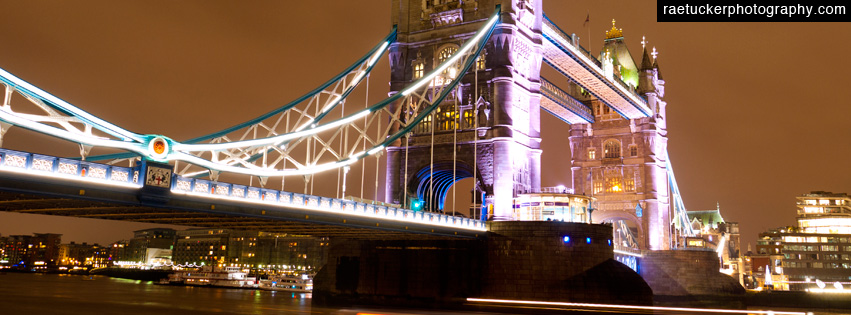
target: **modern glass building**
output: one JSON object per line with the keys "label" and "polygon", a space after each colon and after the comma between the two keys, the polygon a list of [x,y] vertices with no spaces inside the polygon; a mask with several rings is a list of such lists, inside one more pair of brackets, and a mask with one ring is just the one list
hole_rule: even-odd
{"label": "modern glass building", "polygon": [[760,239],[757,244],[757,252],[753,256],[772,255],[779,258],[768,271],[787,281],[789,290],[805,290],[818,292],[851,291],[851,198],[845,193],[833,193],[819,190],[797,197],[798,225],[771,230],[760,234]]}

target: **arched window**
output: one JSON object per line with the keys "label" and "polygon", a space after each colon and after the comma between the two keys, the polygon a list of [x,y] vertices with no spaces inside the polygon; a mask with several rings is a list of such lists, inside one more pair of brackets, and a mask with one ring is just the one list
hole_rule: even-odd
{"label": "arched window", "polygon": [[413,79],[418,79],[424,76],[424,65],[422,62],[418,62],[413,65]]}
{"label": "arched window", "polygon": [[456,52],[458,48],[454,46],[449,46],[440,50],[439,54],[438,55],[438,60],[437,64],[441,64],[442,63],[448,59]]}
{"label": "arched window", "polygon": [[[440,49],[437,55],[435,62],[435,68],[439,67],[439,66],[452,57],[452,56],[458,49],[458,47],[454,45],[448,45]],[[455,65],[450,65],[452,66],[447,67],[441,75],[435,78],[435,85],[443,85],[447,83],[453,79],[458,75],[458,70]]]}
{"label": "arched window", "polygon": [[621,157],[621,149],[620,142],[616,140],[609,140],[605,142],[604,147],[604,157],[607,158],[616,158]]}

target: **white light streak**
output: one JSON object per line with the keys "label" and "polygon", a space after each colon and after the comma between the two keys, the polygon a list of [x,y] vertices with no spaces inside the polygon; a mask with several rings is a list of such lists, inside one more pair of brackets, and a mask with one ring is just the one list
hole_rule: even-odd
{"label": "white light streak", "polygon": [[143,141],[141,136],[114,125],[82,110],[66,102],[15,76],[1,68],[0,69],[0,76],[1,76],[15,84],[43,98],[76,115],[99,125],[109,130],[119,134],[126,138],[141,142]]}
{"label": "white light streak", "polygon": [[[298,131],[273,137],[240,141],[236,141],[225,143],[191,144],[176,143],[172,146],[174,151],[192,152],[203,151],[218,151],[236,148],[255,146],[276,145],[281,142],[302,137],[311,135],[347,124],[358,119],[368,115],[370,112],[369,108],[357,113],[357,114],[319,126],[302,131]],[[300,127],[300,129],[313,123],[312,122]]]}
{"label": "white light streak", "polygon": [[59,138],[87,145],[115,148],[131,151],[147,155],[147,149],[139,144],[122,141],[112,140],[94,136],[88,136],[74,133],[61,129],[36,122],[20,117],[6,108],[0,108],[0,120],[29,129]]}
{"label": "white light streak", "polygon": [[582,303],[555,302],[516,300],[484,299],[474,298],[466,298],[470,302],[482,302],[506,304],[524,304],[529,305],[552,306],[574,307],[595,308],[623,309],[644,310],[674,311],[683,312],[721,313],[740,314],[766,314],[789,315],[807,315],[803,312],[795,312],[752,310],[715,309],[690,308],[672,307],[643,306],[631,305],[600,304]]}
{"label": "white light streak", "polygon": [[104,179],[99,179],[83,176],[59,173],[34,171],[30,169],[11,167],[0,165],[0,171],[22,174],[22,175],[56,179],[90,183],[102,185],[121,187],[132,188],[137,189],[141,187],[141,185],[135,183],[115,181]]}
{"label": "white light streak", "polygon": [[389,42],[385,41],[376,53],[370,59],[367,64],[368,67],[371,67],[383,53],[385,49],[389,46]]}
{"label": "white light streak", "polygon": [[[282,203],[274,200],[266,200],[242,198],[230,196],[217,195],[172,189],[171,192],[177,194],[207,198],[224,200],[263,205],[265,207],[272,206],[283,209],[292,208],[327,213],[342,214],[350,216],[364,217],[408,223],[415,225],[425,225],[461,229],[475,231],[486,231],[485,225],[473,226],[468,226],[459,220],[457,224],[452,224],[447,220],[441,220],[440,217],[447,217],[444,215],[438,215],[439,217],[432,222],[428,221],[413,221],[413,215],[409,216],[410,220],[393,215],[383,214],[377,214],[373,211],[360,212],[356,211],[346,211],[344,207],[340,209],[324,208],[325,207]],[[414,213],[412,210],[402,209],[398,210],[407,211]],[[303,195],[305,198],[317,196]],[[334,199],[338,201],[347,201],[342,199]],[[267,211],[276,211],[276,209],[271,209]]]}
{"label": "white light streak", "polygon": [[615,249],[612,251],[616,254],[631,256],[638,257],[643,257],[643,255],[639,253],[633,253],[625,251]]}

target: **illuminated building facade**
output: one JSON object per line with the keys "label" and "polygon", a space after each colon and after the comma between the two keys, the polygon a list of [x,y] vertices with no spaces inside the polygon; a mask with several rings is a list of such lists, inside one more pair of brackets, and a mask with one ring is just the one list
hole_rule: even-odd
{"label": "illuminated building facade", "polygon": [[731,276],[736,279],[740,284],[744,284],[744,267],[741,252],[739,226],[737,222],[726,222],[721,215],[720,207],[712,210],[687,211],[687,215],[691,224],[691,228],[695,233],[696,237],[686,237],[683,242],[685,247],[691,249],[701,249],[713,251],[717,253],[720,260],[720,271]]}
{"label": "illuminated building facade", "polygon": [[[851,198],[845,193],[833,193],[819,190],[797,197],[798,226],[775,229],[760,234],[756,252],[753,257],[754,261],[762,256],[770,256],[770,272],[788,280],[788,290],[810,290],[823,291],[851,289]],[[760,272],[758,264],[753,263],[754,273]],[[753,278],[760,279],[755,274]]]}
{"label": "illuminated building facade", "polygon": [[593,198],[582,195],[569,194],[567,190],[558,191],[558,189],[554,189],[549,192],[520,194],[514,200],[514,211],[512,216],[512,220],[521,221],[555,221],[585,223],[591,223],[591,219],[590,211]]}
{"label": "illuminated building facade", "polygon": [[235,266],[251,268],[280,269],[292,268],[307,269],[316,268],[323,266],[328,246],[328,239],[282,234],[251,231],[241,231],[225,229],[191,229],[183,231],[178,231],[173,253],[173,264],[181,264],[227,266]]}
{"label": "illuminated building facade", "polygon": [[110,248],[101,246],[97,244],[88,244],[84,242],[80,244],[73,242],[66,244],[61,244],[59,248],[59,264],[63,266],[87,266],[96,268],[101,267],[107,267],[110,261]]}
{"label": "illuminated building facade", "polygon": [[651,117],[627,119],[602,101],[575,83],[570,83],[566,91],[576,99],[590,106],[596,122],[589,124],[572,124],[570,134],[570,146],[572,153],[572,165],[573,187],[576,193],[596,197],[594,217],[595,222],[623,221],[637,231],[638,243],[641,249],[665,250],[671,248],[670,190],[666,166],[667,158],[666,103],[660,99],[664,96],[664,83],[656,63],[655,52],[650,54],[644,49],[641,64],[636,64],[624,40],[623,30],[616,27],[613,20],[613,27],[608,31],[598,60],[606,72],[623,82],[638,94],[644,97],[653,113]]}
{"label": "illuminated building facade", "polygon": [[168,228],[153,228],[134,231],[134,237],[129,242],[127,250],[128,257],[123,261],[132,261],[142,263],[146,263],[154,256],[161,256],[162,250],[171,250],[174,244],[176,236],[176,230]]}
{"label": "illuminated building facade", "polygon": [[59,247],[61,243],[61,234],[43,233],[35,233],[32,235],[11,235],[4,238],[4,241],[0,242],[4,244],[2,261],[7,261],[3,264],[12,268],[28,270],[46,270],[47,268],[56,266],[59,262]]}
{"label": "illuminated building facade", "polygon": [[[437,112],[414,129],[409,137],[404,138],[387,148],[386,202],[405,206],[411,209],[442,211],[446,193],[457,180],[474,177],[474,209],[482,208],[494,220],[510,220],[513,214],[512,199],[519,194],[539,189],[541,168],[540,131],[541,41],[542,1],[485,1],[481,0],[457,1],[394,0],[391,13],[392,23],[398,27],[397,42],[391,45],[389,56],[391,64],[391,94],[397,93],[448,58],[487,21],[492,11],[483,8],[501,4],[502,18],[473,68],[465,74],[457,90],[442,101]],[[433,84],[438,87],[448,81],[443,77],[438,77]],[[447,74],[454,78],[456,69],[448,69]],[[409,108],[410,104],[395,104]]]}

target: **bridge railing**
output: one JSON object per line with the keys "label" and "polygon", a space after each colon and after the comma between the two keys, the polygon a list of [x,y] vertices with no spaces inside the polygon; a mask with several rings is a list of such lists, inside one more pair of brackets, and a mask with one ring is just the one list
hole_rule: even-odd
{"label": "bridge railing", "polygon": [[350,200],[324,197],[228,183],[217,182],[201,179],[174,175],[171,191],[175,193],[238,201],[335,213],[407,222],[420,224],[485,231],[485,223],[479,220],[457,217],[435,213],[431,213]]}
{"label": "bridge railing", "polygon": [[103,184],[138,188],[142,186],[139,177],[139,167],[123,167],[63,158],[5,149],[0,149],[0,170],[30,174],[32,175],[91,182]]}
{"label": "bridge railing", "polygon": [[541,92],[546,97],[569,109],[569,110],[587,121],[594,122],[594,116],[591,109],[549,81],[542,77],[541,78]]}

